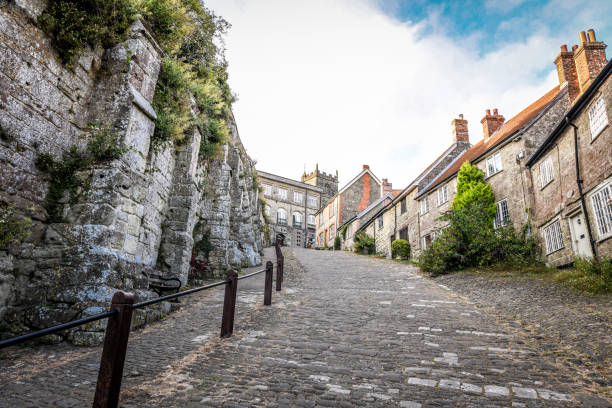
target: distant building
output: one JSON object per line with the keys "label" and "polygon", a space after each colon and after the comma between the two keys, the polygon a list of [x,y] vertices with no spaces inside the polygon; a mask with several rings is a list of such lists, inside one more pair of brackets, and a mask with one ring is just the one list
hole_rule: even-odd
{"label": "distant building", "polygon": [[324,172],[320,172],[317,164],[314,171],[310,173],[304,173],[301,178],[301,182],[308,184],[321,188],[323,190],[322,195],[321,203],[327,203],[338,191],[338,174],[337,170],[335,176],[328,174]]}
{"label": "distant building", "polygon": [[315,234],[315,215],[320,207],[324,190],[319,187],[262,171],[258,171],[259,182],[263,189],[262,195],[265,202],[264,210],[270,220],[270,242],[274,242],[278,239],[283,245],[297,247],[308,247],[313,245]]}

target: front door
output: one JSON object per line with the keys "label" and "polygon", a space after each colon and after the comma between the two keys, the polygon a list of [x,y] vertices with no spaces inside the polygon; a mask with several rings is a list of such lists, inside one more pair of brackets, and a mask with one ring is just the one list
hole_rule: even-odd
{"label": "front door", "polygon": [[573,248],[576,256],[581,257],[591,257],[593,256],[584,219],[583,213],[579,212],[569,218],[570,222],[572,237]]}

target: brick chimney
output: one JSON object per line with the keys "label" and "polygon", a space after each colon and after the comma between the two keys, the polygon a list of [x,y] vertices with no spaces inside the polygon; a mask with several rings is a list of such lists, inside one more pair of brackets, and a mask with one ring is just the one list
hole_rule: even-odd
{"label": "brick chimney", "polygon": [[463,114],[460,114],[458,118],[451,121],[452,132],[454,140],[454,142],[462,142],[469,143],[468,121],[463,118]]}
{"label": "brick chimney", "polygon": [[498,109],[493,109],[493,113],[492,115],[490,109],[487,109],[485,115],[481,120],[481,123],[483,127],[483,131],[485,140],[487,139],[496,131],[502,126],[505,120],[504,116],[498,114]]}
{"label": "brick chimney", "polygon": [[385,178],[383,179],[382,180],[382,193],[383,195],[389,192],[389,193],[392,192],[392,183],[388,182],[388,180],[389,179]]}
{"label": "brick chimney", "polygon": [[578,84],[575,61],[574,60],[574,50],[568,52],[567,45],[562,45],[560,54],[556,57],[555,62],[557,69],[559,81],[559,84],[562,85],[567,82],[568,92],[570,100],[573,103],[580,93],[580,88]]}
{"label": "brick chimney", "polygon": [[368,166],[370,165],[365,164],[363,166],[363,170],[371,168]]}
{"label": "brick chimney", "polygon": [[595,33],[593,29],[589,29],[587,34],[583,31],[579,33],[580,45],[573,51],[577,75],[577,78],[581,94],[585,91],[607,63],[605,52],[606,43],[596,41]]}

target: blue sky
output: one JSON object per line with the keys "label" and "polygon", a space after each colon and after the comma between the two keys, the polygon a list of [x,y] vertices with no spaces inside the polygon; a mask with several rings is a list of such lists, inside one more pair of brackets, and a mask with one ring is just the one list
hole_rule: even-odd
{"label": "blue sky", "polygon": [[452,143],[450,121],[462,113],[469,122],[470,140],[474,144],[483,137],[480,122],[485,110],[497,108],[508,120],[559,83],[553,62],[562,44],[572,45],[578,42],[578,31],[594,28],[599,39],[612,44],[612,0],[464,0],[207,0],[206,5],[233,24],[226,40],[230,87],[239,95],[234,110],[241,137],[250,155],[257,160],[259,169],[295,179],[318,164],[320,169],[327,172],[338,170],[341,184],[349,180],[367,163],[378,178],[388,178],[396,188],[402,188]]}

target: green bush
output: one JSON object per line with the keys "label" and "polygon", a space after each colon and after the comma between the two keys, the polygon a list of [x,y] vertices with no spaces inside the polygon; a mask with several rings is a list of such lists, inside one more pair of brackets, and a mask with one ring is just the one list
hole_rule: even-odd
{"label": "green bush", "polygon": [[524,226],[518,233],[511,225],[497,230],[493,228],[488,205],[483,203],[476,203],[459,210],[450,210],[438,219],[447,223],[447,227],[437,232],[439,237],[419,256],[419,261],[423,269],[436,274],[440,274],[469,267],[483,267],[495,265],[504,265],[508,267],[518,267],[536,264],[540,264],[539,255],[540,247],[535,239],[527,235],[527,230]]}
{"label": "green bush", "polygon": [[460,210],[469,207],[475,203],[483,204],[491,221],[494,219],[496,213],[495,198],[493,194],[491,186],[484,182],[484,175],[482,171],[475,166],[466,161],[462,165],[458,173],[457,192],[453,200],[451,208],[454,210]]}
{"label": "green bush", "polygon": [[556,274],[554,279],[557,281],[575,289],[592,293],[612,293],[612,258],[605,257],[599,260],[584,258],[576,258],[574,261],[575,270],[570,269],[561,271]]}
{"label": "green bush", "polygon": [[341,241],[340,236],[336,235],[334,239],[334,243],[333,246],[334,250],[340,250],[341,248]]}
{"label": "green bush", "polygon": [[362,231],[355,234],[354,239],[354,248],[357,253],[366,254],[373,254],[375,251],[375,241],[373,237],[368,236],[365,232]]}
{"label": "green bush", "polygon": [[0,250],[19,243],[29,235],[29,231],[31,224],[31,219],[21,217],[16,213],[14,205],[2,205],[0,208]]}
{"label": "green bush", "polygon": [[411,247],[408,241],[403,239],[397,239],[392,242],[392,257],[400,257],[404,259],[409,259],[411,252]]}

